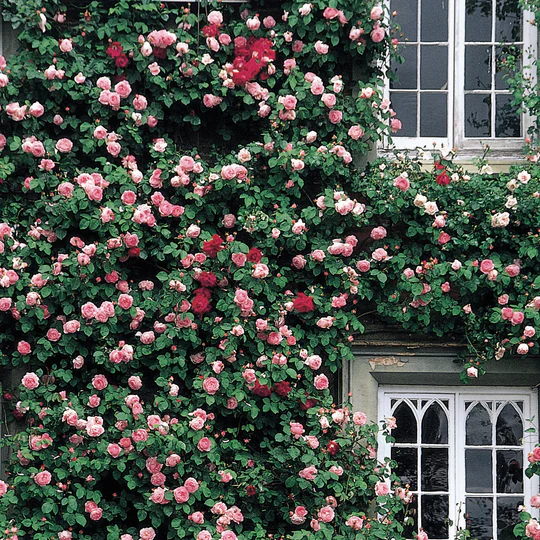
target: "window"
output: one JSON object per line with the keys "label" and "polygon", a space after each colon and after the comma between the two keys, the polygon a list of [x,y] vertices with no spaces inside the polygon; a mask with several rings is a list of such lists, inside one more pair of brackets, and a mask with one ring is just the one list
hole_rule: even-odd
{"label": "window", "polygon": [[512,97],[502,75],[502,66],[510,53],[523,61],[535,54],[536,27],[529,22],[534,18],[531,13],[522,11],[517,0],[388,0],[391,12],[398,12],[393,20],[402,26],[398,38],[404,63],[391,65],[391,70],[398,79],[389,83],[388,93],[394,108],[404,127],[394,138],[394,144],[399,148],[432,147],[433,143],[463,150],[477,151],[486,143],[495,150],[517,153],[521,149],[529,121],[510,104]]}
{"label": "window", "polygon": [[[517,507],[523,504],[528,506],[531,496],[536,493],[535,481],[527,479],[524,475],[528,454],[534,446],[533,433],[525,433],[537,409],[537,392],[523,389],[489,388],[450,388],[404,391],[402,387],[381,387],[379,410],[386,416],[394,416],[398,426],[391,432],[396,442],[391,445],[384,443],[380,450],[382,456],[391,456],[398,464],[396,472],[414,495],[412,506],[414,525],[409,525],[406,534],[411,539],[421,526],[431,539],[446,540],[454,537],[457,524],[470,530],[472,538],[479,540],[505,540],[513,537],[512,528],[519,521]],[[447,518],[455,522],[451,526]]]}

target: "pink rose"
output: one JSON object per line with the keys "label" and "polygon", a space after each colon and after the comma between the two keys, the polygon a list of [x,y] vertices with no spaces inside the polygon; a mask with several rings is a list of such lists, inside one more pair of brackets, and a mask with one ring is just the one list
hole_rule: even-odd
{"label": "pink rose", "polygon": [[121,81],[115,85],[115,92],[122,98],[126,98],[128,97],[132,90],[130,85],[128,81],[126,80],[122,80],[124,81]]}
{"label": "pink rose", "polygon": [[191,477],[190,477],[185,480],[184,485],[184,486],[188,491],[191,494],[195,493],[199,488],[199,482],[195,479]]}
{"label": "pink rose", "polygon": [[131,308],[133,304],[133,298],[131,295],[127,294],[121,294],[118,299],[118,304],[122,309],[126,310]]}
{"label": "pink rose", "polygon": [[370,34],[371,38],[374,43],[378,43],[384,40],[386,34],[384,29],[380,27],[381,26],[377,23],[374,27]]}
{"label": "pink rose", "polygon": [[360,272],[364,273],[369,271],[371,266],[371,264],[369,260],[361,260],[356,263],[357,268]]}
{"label": "pink rose", "polygon": [[18,343],[17,348],[18,352],[22,355],[27,355],[31,353],[31,345],[27,342],[23,340]]}
{"label": "pink rose", "polygon": [[31,372],[27,372],[23,377],[21,382],[25,388],[31,390],[36,389],[39,385],[39,379],[38,377],[35,373]]}
{"label": "pink rose", "polygon": [[211,448],[211,442],[209,438],[208,437],[204,437],[199,440],[197,447],[200,451],[205,452],[209,452]]}
{"label": "pink rose", "polygon": [[484,259],[480,264],[480,271],[485,274],[487,274],[494,269],[494,265],[493,261],[489,259]]}
{"label": "pink rose", "polygon": [[341,122],[343,115],[342,111],[336,110],[334,109],[330,111],[328,115],[329,119],[332,124],[337,124]]}
{"label": "pink rose", "polygon": [[333,520],[335,515],[333,508],[330,506],[326,506],[322,508],[319,511],[317,516],[319,520],[325,523],[327,523]]}
{"label": "pink rose", "polygon": [[387,495],[390,491],[390,487],[384,482],[380,482],[380,481],[376,483],[375,488],[375,492],[378,496],[382,496]]}
{"label": "pink rose", "polygon": [[93,387],[97,390],[103,390],[108,386],[108,382],[106,377],[104,376],[106,375],[98,374],[93,377],[92,382]]}
{"label": "pink rose", "polygon": [[56,144],[56,149],[62,153],[66,153],[70,152],[73,147],[73,145],[72,141],[66,138],[61,138],[63,139],[58,140]]}
{"label": "pink rose", "polygon": [[140,540],[154,540],[156,536],[156,534],[153,528],[144,528],[139,531]]}
{"label": "pink rose", "polygon": [[245,254],[241,253],[234,253],[230,256],[233,262],[236,266],[241,267],[245,266],[246,260],[247,262],[247,257]]}
{"label": "pink rose", "polygon": [[401,190],[402,191],[406,191],[409,189],[410,185],[409,179],[402,175],[400,175],[394,179],[394,186]]}
{"label": "pink rose", "polygon": [[364,130],[358,125],[353,125],[348,131],[348,135],[354,140],[359,140],[364,134]]}
{"label": "pink rose", "polygon": [[203,389],[210,395],[214,395],[219,389],[220,385],[218,380],[214,377],[209,377],[203,380]]}
{"label": "pink rose", "polygon": [[328,378],[323,374],[319,374],[321,375],[317,375],[314,379],[314,385],[317,390],[323,390],[328,388],[329,387],[329,383]]}
{"label": "pink rose", "polygon": [[520,268],[519,266],[515,264],[511,264],[511,265],[506,266],[505,271],[510,277],[516,277],[520,272]]}
{"label": "pink rose", "polygon": [[199,524],[203,524],[204,522],[204,515],[202,512],[199,511],[195,512],[187,517],[194,523]]}
{"label": "pink rose", "polygon": [[71,41],[68,39],[63,39],[62,41],[61,39],[59,46],[61,51],[64,52],[69,52],[73,49]]}
{"label": "pink rose", "polygon": [[136,203],[137,196],[134,192],[130,190],[127,190],[122,193],[121,198],[122,204],[130,206]]}
{"label": "pink rose", "polygon": [[52,476],[50,472],[46,470],[45,470],[38,473],[34,476],[34,482],[38,485],[42,487],[47,485],[50,484],[51,480],[52,480]]}

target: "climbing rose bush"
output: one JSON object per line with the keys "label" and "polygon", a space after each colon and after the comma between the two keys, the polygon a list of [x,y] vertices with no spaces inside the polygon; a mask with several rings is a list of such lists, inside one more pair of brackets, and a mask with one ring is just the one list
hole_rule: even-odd
{"label": "climbing rose bush", "polygon": [[[12,429],[19,433],[6,439],[12,453],[6,481],[0,484],[2,537],[44,539],[242,539],[276,537],[402,538],[399,518],[408,492],[391,484],[387,466],[377,460],[378,427],[345,404],[337,406],[331,392],[341,359],[351,358],[349,340],[361,326],[355,315],[355,280],[349,258],[358,241],[344,219],[358,224],[367,207],[342,191],[350,177],[354,152],[363,153],[372,141],[399,128],[399,122],[382,92],[382,72],[376,64],[392,47],[381,7],[373,2],[289,4],[248,8],[164,5],[154,1],[79,2],[1,1],[2,17],[20,30],[18,54],[0,62],[0,198],[0,345],[2,365],[16,368],[21,386],[3,391]],[[373,66],[359,86],[353,77],[354,70]]]}

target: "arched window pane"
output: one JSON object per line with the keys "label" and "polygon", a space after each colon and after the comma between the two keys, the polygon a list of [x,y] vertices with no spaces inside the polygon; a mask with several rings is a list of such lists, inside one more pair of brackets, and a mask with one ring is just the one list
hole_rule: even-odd
{"label": "arched window pane", "polygon": [[435,402],[425,411],[422,421],[422,443],[429,444],[448,444],[448,423],[447,412],[443,409],[439,403]]}
{"label": "arched window pane", "polygon": [[469,412],[466,423],[466,445],[490,445],[492,442],[492,424],[487,410],[479,403]]}
{"label": "arched window pane", "polygon": [[410,407],[406,402],[401,402],[394,411],[394,416],[396,419],[397,427],[392,431],[392,435],[395,439],[395,443],[412,443],[417,441],[417,425],[415,416]]}
{"label": "arched window pane", "polygon": [[523,436],[523,424],[520,415],[513,405],[509,403],[502,410],[497,418],[496,431],[496,439],[497,445],[506,445],[517,446],[521,445],[521,440]]}

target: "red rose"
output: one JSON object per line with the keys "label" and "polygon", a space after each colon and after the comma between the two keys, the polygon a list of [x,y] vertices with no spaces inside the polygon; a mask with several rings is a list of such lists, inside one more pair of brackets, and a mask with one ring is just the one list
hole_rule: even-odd
{"label": "red rose", "polygon": [[203,287],[215,287],[217,282],[217,279],[215,275],[211,272],[202,272],[198,277],[199,282],[200,282]]}
{"label": "red rose", "polygon": [[302,411],[306,411],[316,406],[318,402],[318,400],[314,398],[308,398],[305,403],[300,402],[300,408]]}
{"label": "red rose", "polygon": [[197,295],[192,301],[192,308],[194,313],[199,317],[211,310],[211,306],[209,300],[205,297],[201,295]]}
{"label": "red rose", "polygon": [[124,54],[121,54],[123,55],[117,57],[115,60],[115,65],[120,68],[124,68],[128,65],[129,61],[128,57]]}
{"label": "red rose", "polygon": [[449,184],[451,180],[450,181],[450,177],[446,174],[446,171],[444,171],[444,172],[437,176],[436,179],[436,183],[440,185],[445,186]]}
{"label": "red rose", "polygon": [[272,392],[271,388],[265,385],[261,385],[258,380],[256,381],[255,382],[253,389],[252,387],[252,392],[256,395],[260,397],[266,397],[270,396]]}
{"label": "red rose", "polygon": [[299,292],[297,296],[293,302],[293,308],[299,312],[306,313],[314,310],[313,298],[307,296],[303,293]]}
{"label": "red rose", "polygon": [[106,52],[107,55],[113,58],[117,58],[122,55],[123,49],[122,45],[118,42],[112,42],[107,49]]}
{"label": "red rose", "polygon": [[217,25],[213,24],[205,26],[202,30],[203,34],[207,37],[215,37],[219,34],[219,29]]}
{"label": "red rose", "polygon": [[165,48],[157,47],[153,47],[153,55],[157,58],[161,59],[166,58],[167,54],[167,52]]}
{"label": "red rose", "polygon": [[210,300],[211,296],[211,290],[205,287],[202,287],[197,289],[193,291],[194,296],[201,296],[209,300]]}
{"label": "red rose", "polygon": [[335,456],[340,450],[340,446],[337,442],[333,441],[330,441],[326,446],[326,448],[328,452],[331,456]]}
{"label": "red rose", "polygon": [[287,381],[280,381],[282,382],[277,382],[274,386],[274,390],[276,394],[282,397],[286,397],[291,390],[292,390],[289,382]]}
{"label": "red rose", "polygon": [[252,485],[248,485],[246,488],[246,492],[247,496],[251,497],[256,495],[256,488]]}
{"label": "red rose", "polygon": [[223,246],[223,241],[218,234],[213,235],[211,240],[203,242],[203,251],[207,256],[211,258],[215,258],[218,252],[225,248]]}
{"label": "red rose", "polygon": [[251,248],[248,253],[247,256],[247,260],[250,262],[255,263],[259,263],[261,260],[263,255],[261,251],[257,248]]}

